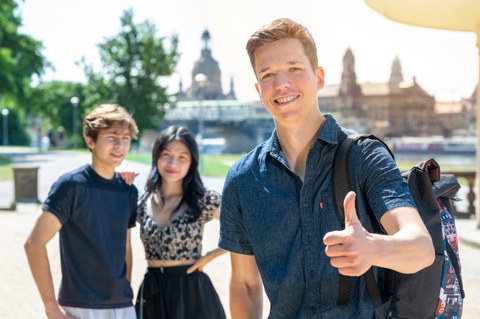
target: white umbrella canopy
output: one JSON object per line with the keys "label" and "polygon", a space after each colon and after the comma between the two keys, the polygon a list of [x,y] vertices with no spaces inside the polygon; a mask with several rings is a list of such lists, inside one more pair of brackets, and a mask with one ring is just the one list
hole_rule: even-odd
{"label": "white umbrella canopy", "polygon": [[480,33],[480,0],[365,0],[368,6],[387,18],[401,23],[430,28],[460,31],[467,31]]}
{"label": "white umbrella canopy", "polygon": [[[365,0],[366,4],[375,11],[389,19],[401,23],[422,27],[458,31],[476,32],[477,37],[477,44],[479,56],[479,82],[480,80],[480,0]],[[476,220],[477,228],[480,229],[480,84],[477,88],[477,117],[476,130],[477,142],[476,187],[477,191],[476,198]]]}

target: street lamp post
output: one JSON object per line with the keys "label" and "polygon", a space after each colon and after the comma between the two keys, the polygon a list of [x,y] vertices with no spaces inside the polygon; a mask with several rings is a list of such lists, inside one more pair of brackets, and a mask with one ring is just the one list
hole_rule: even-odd
{"label": "street lamp post", "polygon": [[6,108],[4,108],[3,110],[2,108],[3,126],[3,145],[6,146],[9,144],[8,141],[8,120],[9,110]]}
{"label": "street lamp post", "polygon": [[72,128],[73,148],[77,148],[78,145],[77,136],[77,110],[79,102],[79,98],[75,96],[73,96],[70,100],[71,105],[72,103]]}
{"label": "street lamp post", "polygon": [[206,75],[202,73],[195,74],[194,80],[197,85],[197,96],[199,105],[198,130],[197,138],[197,142],[199,146],[199,168],[200,174],[203,174],[204,165],[203,160],[204,144],[203,146],[204,125],[203,102],[204,94],[203,90],[208,79]]}

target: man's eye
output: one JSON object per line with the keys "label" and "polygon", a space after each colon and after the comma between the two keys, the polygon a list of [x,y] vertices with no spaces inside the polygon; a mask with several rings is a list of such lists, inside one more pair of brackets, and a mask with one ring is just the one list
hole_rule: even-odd
{"label": "man's eye", "polygon": [[268,74],[264,74],[261,78],[263,79],[267,79],[273,76],[273,73],[266,73]]}

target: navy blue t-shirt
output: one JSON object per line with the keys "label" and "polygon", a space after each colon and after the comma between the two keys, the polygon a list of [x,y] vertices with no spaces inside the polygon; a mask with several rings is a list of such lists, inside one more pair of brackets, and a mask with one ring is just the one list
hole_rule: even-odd
{"label": "navy blue t-shirt", "polygon": [[105,179],[100,176],[87,164],[60,177],[53,185],[46,200],[42,206],[42,210],[51,212],[58,218],[62,225],[60,232],[60,244],[62,279],[59,291],[59,303],[65,306],[100,309],[128,307],[132,305],[133,291],[126,277],[126,239],[127,229],[135,226],[138,192],[135,186],[129,186],[116,174],[112,180]]}

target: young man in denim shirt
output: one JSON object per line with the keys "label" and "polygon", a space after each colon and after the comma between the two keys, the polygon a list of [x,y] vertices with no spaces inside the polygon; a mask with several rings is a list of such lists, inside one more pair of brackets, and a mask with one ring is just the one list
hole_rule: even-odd
{"label": "young man in denim shirt", "polygon": [[[230,305],[232,318],[262,318],[262,281],[271,305],[269,318],[373,318],[374,310],[361,276],[372,266],[388,268],[404,273],[413,273],[431,264],[435,258],[431,239],[415,208],[414,203],[395,163],[381,143],[368,139],[355,144],[351,152],[351,174],[355,189],[362,190],[364,196],[357,196],[351,191],[344,200],[346,218],[344,229],[336,216],[333,198],[332,169],[335,150],[349,132],[339,126],[332,116],[322,114],[318,106],[317,93],[324,85],[324,71],[318,64],[315,42],[307,29],[301,25],[288,19],[278,19],[256,31],[247,43],[247,49],[257,80],[255,86],[263,103],[274,119],[275,129],[270,139],[261,144],[231,167],[226,179],[221,204],[221,225],[219,246],[231,252],[232,274],[230,286]],[[348,307],[337,307],[339,273],[352,277],[351,295]],[[367,204],[388,235],[371,233],[372,226],[366,213]]]}

